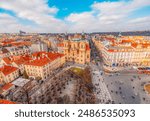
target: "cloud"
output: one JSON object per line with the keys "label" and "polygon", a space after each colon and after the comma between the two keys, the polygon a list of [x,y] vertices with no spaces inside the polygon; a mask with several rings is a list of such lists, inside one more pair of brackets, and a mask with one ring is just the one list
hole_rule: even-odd
{"label": "cloud", "polygon": [[[150,0],[127,0],[129,1],[122,0],[114,2],[106,1],[108,2],[94,2],[91,6],[91,11],[86,11],[79,13],[70,13],[70,15],[66,16],[65,19],[59,19],[55,17],[56,15],[59,11],[59,9],[54,6],[48,6],[47,2],[49,1],[47,0],[32,0],[32,2],[27,0],[0,0],[1,1],[0,6],[0,8],[4,8],[3,9],[12,11],[14,14],[13,16],[8,14],[1,14],[0,12],[0,32],[8,32],[6,31],[12,32],[17,31],[21,29],[28,32],[78,32],[86,31],[84,32],[105,31],[117,31],[140,30],[144,30],[148,28],[149,26],[149,16],[148,16],[141,18],[131,18],[130,15],[135,11],[141,8],[146,6],[150,6]],[[22,24],[21,20],[25,21],[27,20],[29,24]]]}
{"label": "cloud", "polygon": [[[129,17],[131,13],[139,9],[140,8],[150,5],[150,1],[148,0],[131,0],[127,2],[124,0],[120,1],[114,2],[95,2],[91,5],[91,9],[93,9],[89,12],[77,13],[73,13],[66,17],[66,21],[71,22],[72,28],[71,27],[70,31],[75,31],[79,30],[80,32],[83,30],[88,32],[97,31],[122,31],[135,30],[138,28],[140,30],[141,27],[141,31],[142,30],[147,29],[147,27],[142,27],[139,25],[140,27],[138,27],[137,28],[138,24],[133,24],[137,26],[135,27],[133,25],[131,29],[131,25],[127,25],[130,24],[127,22],[131,20],[130,19]],[[141,22],[145,23],[144,26],[147,22],[148,24],[147,20]],[[142,17],[141,19],[143,19]]]}
{"label": "cloud", "polygon": [[25,26],[19,23],[17,19],[14,17],[7,14],[4,14],[0,13],[0,33],[4,33],[5,32],[9,33],[14,32],[15,33],[19,31],[20,30],[24,30],[30,32],[36,31],[36,28],[29,26]]}
{"label": "cloud", "polygon": [[[42,23],[46,21],[43,19],[48,19],[53,20],[53,19],[52,15],[58,13],[56,12],[59,10],[55,7],[48,7],[47,3],[46,5],[47,0],[33,0],[30,2],[26,0],[6,0],[8,1],[4,0],[6,1],[1,2],[0,7],[4,9],[13,11],[16,15],[16,16],[26,19],[33,21],[37,23]],[[51,15],[49,15],[50,13]]]}
{"label": "cloud", "polygon": [[148,30],[150,27],[150,16],[148,17],[144,17],[140,18],[132,19],[128,21],[128,29],[129,27],[131,31],[134,27],[134,30],[138,29],[137,30],[141,29],[145,30],[143,29]]}
{"label": "cloud", "polygon": [[[65,29],[66,27],[65,22],[64,24],[63,20],[56,19],[54,16],[59,10],[58,8],[54,7],[55,6],[49,7],[47,4],[47,0],[34,0],[30,1],[26,0],[3,0],[0,5],[0,9],[1,8],[8,10],[9,10],[15,13],[16,19],[20,18],[22,19],[31,21],[35,23],[37,28],[36,32],[37,31],[40,30],[41,27],[41,32],[59,32]],[[32,29],[32,25],[30,25],[31,27],[31,31]]]}

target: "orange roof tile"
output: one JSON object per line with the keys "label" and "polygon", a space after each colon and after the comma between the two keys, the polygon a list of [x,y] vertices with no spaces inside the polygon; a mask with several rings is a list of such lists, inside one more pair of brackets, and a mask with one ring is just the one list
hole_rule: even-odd
{"label": "orange roof tile", "polygon": [[25,46],[25,45],[29,46],[33,43],[30,42],[22,41],[20,42],[15,42],[10,44],[13,46]]}
{"label": "orange roof tile", "polygon": [[10,43],[15,42],[15,40],[10,40],[6,41],[3,41],[2,44],[5,45],[12,44]]}
{"label": "orange roof tile", "polygon": [[131,46],[135,48],[139,45],[136,43],[132,43]]}
{"label": "orange roof tile", "polygon": [[114,52],[114,49],[109,49],[108,52]]}
{"label": "orange roof tile", "polygon": [[60,47],[64,47],[64,44],[62,43],[58,43],[57,46]]}
{"label": "orange roof tile", "polygon": [[8,83],[6,84],[2,87],[3,92],[4,91],[9,89],[14,85],[12,83]]}
{"label": "orange roof tile", "polygon": [[18,65],[24,64],[24,63],[29,61],[30,59],[31,61],[31,57],[27,55],[23,56],[19,56],[21,57],[13,61]]}
{"label": "orange roof tile", "polygon": [[16,104],[16,103],[8,100],[0,99],[0,104]]}
{"label": "orange roof tile", "polygon": [[32,54],[32,58],[33,60],[26,62],[25,65],[41,66],[43,66],[47,64],[48,63],[49,63],[54,60],[60,57],[64,56],[64,54],[57,53],[47,52],[41,51],[43,52],[36,52]]}
{"label": "orange roof tile", "polygon": [[6,57],[2,59],[4,60],[6,64],[11,64],[11,62],[12,62],[10,58]]}
{"label": "orange roof tile", "polygon": [[45,58],[41,58],[30,61],[25,63],[25,65],[29,65],[38,66],[43,66],[49,63],[50,61],[48,58],[44,57]]}
{"label": "orange roof tile", "polygon": [[8,66],[4,65],[4,66],[0,68],[0,70],[5,76],[17,70],[18,68],[10,66]]}
{"label": "orange roof tile", "polygon": [[132,41],[129,39],[124,39],[123,38],[122,43],[130,43]]}
{"label": "orange roof tile", "polygon": [[22,56],[12,56],[3,58],[3,59],[7,65],[8,65],[14,62],[18,65],[22,64],[32,59],[31,58],[29,55],[24,55]]}

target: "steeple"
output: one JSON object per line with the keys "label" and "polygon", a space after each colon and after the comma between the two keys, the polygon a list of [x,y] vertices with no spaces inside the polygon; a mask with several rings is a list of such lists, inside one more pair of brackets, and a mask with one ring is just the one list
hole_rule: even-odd
{"label": "steeple", "polygon": [[66,31],[65,35],[65,39],[68,40],[68,33]]}
{"label": "steeple", "polygon": [[120,31],[117,38],[117,42],[120,42],[121,40],[121,36],[122,36]]}
{"label": "steeple", "polygon": [[83,30],[82,33],[82,40],[85,40],[85,34]]}
{"label": "steeple", "polygon": [[118,37],[119,37],[123,36],[121,34],[121,32],[119,32]]}

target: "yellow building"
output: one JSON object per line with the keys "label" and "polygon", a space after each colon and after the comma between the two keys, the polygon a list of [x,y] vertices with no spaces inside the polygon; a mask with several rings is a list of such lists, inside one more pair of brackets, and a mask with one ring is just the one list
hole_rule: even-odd
{"label": "yellow building", "polygon": [[65,63],[65,55],[63,54],[58,53],[46,52],[37,52],[32,54],[32,59],[28,62],[27,62],[24,64],[25,70],[28,76],[40,77],[45,80],[46,79],[49,77],[50,77],[50,75],[54,69],[56,69],[61,66]]}
{"label": "yellow building", "polygon": [[15,67],[9,66],[4,65],[4,66],[0,68],[0,84],[2,84],[2,85],[6,83],[12,82],[14,80],[19,77],[19,69]]}
{"label": "yellow building", "polygon": [[71,40],[73,41],[69,41],[65,40],[67,41],[63,41],[63,52],[66,56],[66,61],[69,61],[81,64],[85,64],[90,62],[90,50],[89,43],[85,41],[75,41]]}
{"label": "yellow building", "polygon": [[21,55],[19,56],[13,56],[5,57],[1,59],[0,64],[4,65],[8,65],[13,66],[19,69],[21,74],[23,74],[24,70],[24,63],[32,59],[31,58],[29,55]]}

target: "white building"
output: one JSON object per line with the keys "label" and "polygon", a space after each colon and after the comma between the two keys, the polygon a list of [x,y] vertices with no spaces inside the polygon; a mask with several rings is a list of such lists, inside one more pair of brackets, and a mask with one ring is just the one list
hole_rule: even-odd
{"label": "white building", "polygon": [[98,41],[98,38],[97,40],[93,38],[93,43],[94,41],[95,45],[102,55],[104,63],[105,64],[109,66],[150,66],[150,41],[147,40],[140,36],[141,37],[124,37],[116,38],[105,36],[104,37],[100,37]]}

